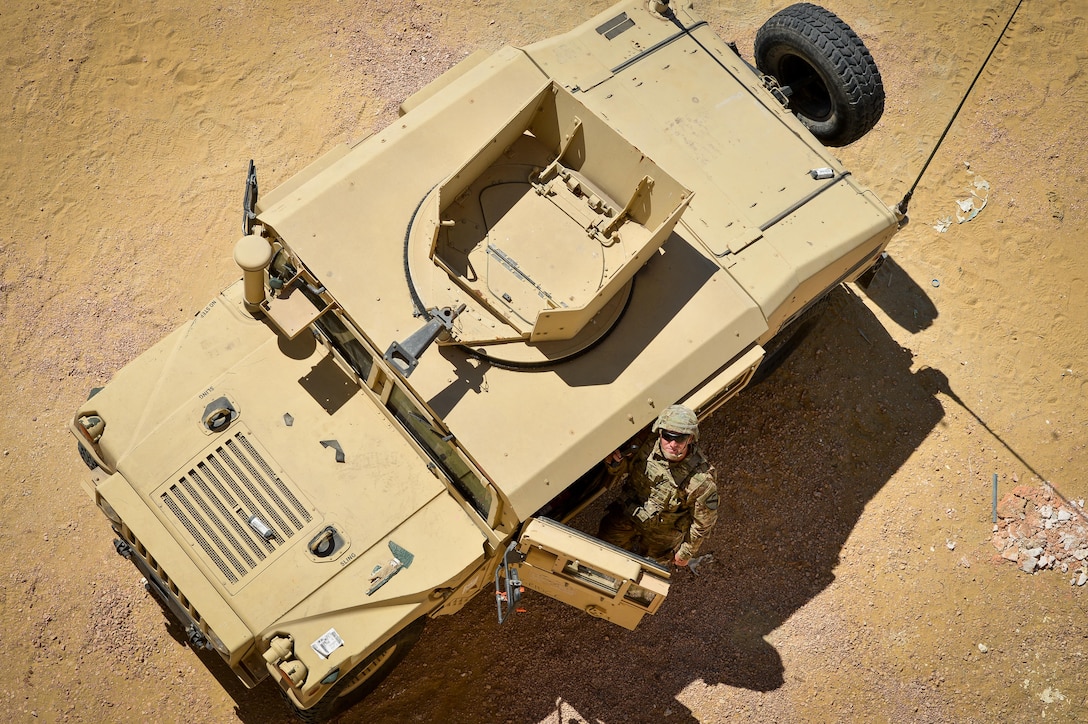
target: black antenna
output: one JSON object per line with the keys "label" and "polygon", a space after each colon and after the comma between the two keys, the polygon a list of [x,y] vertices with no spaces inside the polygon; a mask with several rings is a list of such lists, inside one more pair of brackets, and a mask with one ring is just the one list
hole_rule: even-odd
{"label": "black antenna", "polygon": [[945,128],[910,189],[896,207],[896,211],[901,215],[906,216],[910,200],[921,179],[940,147],[974,87],[1012,22],[1023,1],[1019,0],[1013,11],[986,58],[983,62]]}

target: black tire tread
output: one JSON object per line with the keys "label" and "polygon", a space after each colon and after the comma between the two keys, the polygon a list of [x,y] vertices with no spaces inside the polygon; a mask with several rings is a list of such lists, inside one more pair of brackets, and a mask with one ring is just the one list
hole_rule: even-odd
{"label": "black tire tread", "polygon": [[819,69],[835,76],[827,82],[836,84],[838,90],[842,92],[841,117],[830,134],[816,127],[802,114],[797,115],[825,145],[844,146],[865,135],[879,121],[884,109],[885,95],[881,76],[870,52],[853,30],[834,13],[812,3],[797,3],[777,12],[758,31],[755,42],[755,60],[760,71],[776,77],[779,70],[769,58],[770,54],[783,45],[788,45],[807,55],[810,63],[818,67],[822,58],[827,66]]}
{"label": "black tire tread", "polygon": [[85,465],[92,471],[98,468],[99,464],[81,443],[77,443],[78,452]]}

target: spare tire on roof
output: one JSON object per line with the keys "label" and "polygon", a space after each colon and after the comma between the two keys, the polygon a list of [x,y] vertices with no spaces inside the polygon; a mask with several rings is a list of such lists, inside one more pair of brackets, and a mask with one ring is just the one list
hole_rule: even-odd
{"label": "spare tire on roof", "polygon": [[790,109],[821,143],[830,146],[844,146],[860,138],[873,128],[882,115],[885,97],[881,76],[869,51],[852,29],[832,12],[810,3],[801,3],[787,7],[770,18],[757,32],[754,47],[755,63],[760,71],[774,78],[787,92]]}

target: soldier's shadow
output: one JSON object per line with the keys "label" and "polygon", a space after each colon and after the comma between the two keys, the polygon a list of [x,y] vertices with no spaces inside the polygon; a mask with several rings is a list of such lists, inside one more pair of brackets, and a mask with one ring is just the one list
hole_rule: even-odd
{"label": "soldier's shadow", "polygon": [[[555,721],[696,721],[682,700],[692,684],[769,692],[784,684],[783,658],[767,637],[832,583],[841,550],[867,505],[944,416],[933,386],[911,371],[911,353],[893,340],[859,298],[843,288],[833,294],[828,311],[786,362],[761,384],[743,392],[702,425],[700,445],[716,467],[722,503],[718,523],[700,554],[712,552],[715,562],[699,568],[699,576],[680,569],[663,608],[630,632],[532,592],[522,601],[528,612],[515,614],[501,626],[495,622],[495,599],[483,592],[456,616],[431,621],[420,643],[376,693],[342,720]],[[602,499],[574,522],[592,533],[605,507]]]}

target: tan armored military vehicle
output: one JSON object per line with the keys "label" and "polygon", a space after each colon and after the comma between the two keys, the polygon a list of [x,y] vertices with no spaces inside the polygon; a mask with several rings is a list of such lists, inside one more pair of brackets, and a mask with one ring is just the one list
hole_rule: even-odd
{"label": "tan armored military vehicle", "polygon": [[426,619],[456,612],[481,590],[495,596],[500,623],[527,587],[629,628],[661,607],[670,587],[670,570],[563,525],[604,487],[602,460],[649,425],[664,408],[679,401],[706,417],[748,384],[767,354],[830,289],[871,271],[903,219],[859,184],[823,146],[845,144],[868,132],[884,109],[881,79],[865,46],[838,18],[810,4],[786,8],[759,31],[754,69],[687,6],[628,0],[566,34],[530,46],[471,56],[404,103],[400,120],[354,146],[338,147],[259,200],[252,163],[246,185],[243,235],[234,252],[243,274],[191,320],[116,374],[75,415],[71,427],[90,470],[89,492],[118,535],[115,544],[185,628],[192,646],[215,649],[248,687],[271,675],[303,719],[325,719],[368,693],[417,638]]}

